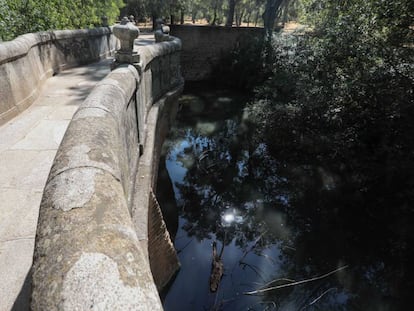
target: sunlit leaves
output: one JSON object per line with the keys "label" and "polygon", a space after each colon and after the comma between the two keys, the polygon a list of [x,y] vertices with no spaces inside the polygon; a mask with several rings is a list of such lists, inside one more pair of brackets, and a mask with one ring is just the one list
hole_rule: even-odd
{"label": "sunlit leaves", "polygon": [[109,23],[113,24],[118,17],[120,8],[124,6],[123,0],[69,0],[65,1],[55,0],[0,0],[0,37],[4,40],[10,40],[21,34],[33,32],[57,29],[76,29],[92,27],[100,25],[102,16],[107,16]]}

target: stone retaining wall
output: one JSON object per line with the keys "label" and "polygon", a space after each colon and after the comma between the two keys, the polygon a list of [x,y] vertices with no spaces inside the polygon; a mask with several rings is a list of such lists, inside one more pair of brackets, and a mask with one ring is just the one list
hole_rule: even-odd
{"label": "stone retaining wall", "polygon": [[172,35],[182,40],[183,48],[181,55],[182,61],[182,72],[183,76],[186,81],[199,81],[211,79],[213,68],[218,65],[225,55],[230,52],[242,40],[250,40],[252,36],[264,36],[264,28],[246,27],[233,27],[211,26],[179,25],[170,25]]}
{"label": "stone retaining wall", "polygon": [[[163,310],[156,287],[162,288],[179,267],[178,260],[160,215],[152,189],[155,188],[159,156],[162,143],[177,110],[177,100],[184,86],[180,71],[180,60],[181,40],[171,37],[170,41],[140,47],[141,62],[138,66],[123,65],[113,71],[99,83],[74,115],[59,149],[45,187],[40,210],[33,267],[32,310]],[[157,271],[155,283],[148,262]],[[153,248],[165,249],[162,257]]]}
{"label": "stone retaining wall", "polygon": [[118,40],[112,34],[111,28],[105,27],[86,30],[69,30],[42,32],[22,35],[12,41],[0,43],[0,126],[30,106],[36,99],[46,79],[62,70],[75,66],[90,63],[110,55],[116,49]]}

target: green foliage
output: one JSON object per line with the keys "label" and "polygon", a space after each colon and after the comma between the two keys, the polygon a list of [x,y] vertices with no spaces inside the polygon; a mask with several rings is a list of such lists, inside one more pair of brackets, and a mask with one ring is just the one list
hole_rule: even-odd
{"label": "green foliage", "polygon": [[14,33],[16,31],[15,28],[16,27],[15,22],[17,19],[18,14],[17,13],[13,8],[13,2],[5,0],[0,0],[0,39],[3,40],[7,40],[11,39],[11,36],[6,33],[4,29],[10,29],[10,32]]}
{"label": "green foliage", "polygon": [[216,84],[227,87],[240,89],[248,91],[252,91],[255,85],[259,84],[265,81],[270,74],[269,67],[265,66],[266,60],[272,51],[264,39],[264,36],[253,36],[241,37],[232,51],[226,55],[222,55],[220,62],[213,70],[213,80]]}
{"label": "green foliage", "polygon": [[[235,6],[234,18],[236,19],[236,25],[240,25],[241,22],[247,22],[257,24],[263,12],[264,0],[203,0],[159,0],[155,1],[143,0],[125,0],[126,6],[123,12],[126,16],[132,14],[140,19],[151,17],[162,17],[165,19],[171,18],[171,22],[183,22],[182,17],[191,18],[193,22],[202,19],[213,25],[223,25],[227,17],[231,1]],[[175,18],[179,16],[181,18]]]}
{"label": "green foliage", "polygon": [[0,37],[4,40],[10,40],[21,34],[54,29],[75,29],[91,27],[101,24],[101,16],[107,16],[109,23],[114,23],[119,14],[119,10],[124,4],[123,0],[70,0],[66,1],[52,0],[0,0]]}
{"label": "green foliage", "polygon": [[[318,18],[313,17],[315,33],[296,38],[296,43],[281,44],[280,40],[274,42],[274,54],[271,65],[273,72],[270,78],[257,91],[257,105],[251,109],[274,151],[291,154],[293,150],[308,153],[328,154],[337,161],[354,156],[362,157],[381,156],[394,158],[399,153],[403,154],[414,147],[412,140],[414,133],[410,120],[414,115],[413,80],[413,51],[412,30],[409,26],[414,12],[412,2],[407,0],[395,2],[355,0],[344,2],[339,7],[330,1],[319,2]],[[280,150],[280,144],[292,147]],[[308,7],[316,7],[314,2]]]}
{"label": "green foliage", "polygon": [[[414,11],[409,0],[396,3],[377,1],[352,1],[337,11],[337,7],[326,9],[320,18],[315,20],[313,33],[302,36],[275,37],[273,41],[273,52],[267,62],[272,71],[267,80],[256,88],[256,98],[248,110],[257,128],[256,140],[266,142],[273,157],[305,169],[309,162],[341,180],[342,187],[352,192],[356,202],[348,204],[363,204],[367,201],[378,206],[378,210],[370,212],[368,217],[381,217],[389,214],[389,227],[397,226],[402,218],[413,219],[413,210],[407,208],[413,201],[411,190],[414,185],[414,124],[414,61],[412,28],[409,21]],[[386,197],[393,202],[392,210],[383,204]]]}
{"label": "green foliage", "polygon": [[[395,257],[395,262],[402,266],[414,236],[411,229],[404,224],[414,222],[413,196],[414,174],[414,48],[413,32],[414,2],[410,0],[385,1],[377,0],[359,0],[337,1],[326,0],[306,2],[304,8],[308,13],[307,20],[313,32],[300,36],[278,36],[273,38],[273,51],[267,63],[272,72],[267,80],[256,88],[256,98],[248,110],[257,127],[256,140],[266,142],[273,157],[288,167],[295,167],[300,176],[296,185],[296,197],[290,201],[297,212],[307,215],[314,213],[320,217],[315,227],[324,231],[323,236],[330,236],[336,229],[328,226],[341,227],[346,242],[353,246],[362,238],[370,237],[360,247],[363,254],[373,241],[378,241],[374,248],[385,252],[380,257],[381,263],[390,254]],[[324,186],[317,189],[301,187],[300,183],[305,179],[302,172],[310,175],[307,184],[312,185],[330,175],[333,182],[324,182]],[[398,290],[394,291],[398,301],[408,302],[410,297],[404,289],[410,287],[405,279]],[[340,241],[342,235],[333,235],[336,244],[345,247]],[[349,232],[359,232],[356,239],[349,239]],[[387,279],[390,275],[381,271],[381,277]],[[307,234],[311,240],[315,238],[314,232]]]}

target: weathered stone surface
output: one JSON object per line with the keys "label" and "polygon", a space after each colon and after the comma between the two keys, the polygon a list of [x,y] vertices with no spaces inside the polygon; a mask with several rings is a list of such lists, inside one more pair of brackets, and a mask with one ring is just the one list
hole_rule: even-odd
{"label": "weathered stone surface", "polygon": [[113,30],[114,34],[120,41],[120,49],[116,52],[127,53],[133,53],[134,40],[138,37],[140,32],[139,31],[138,27],[137,27],[131,23],[127,17],[124,17],[121,22],[121,23],[114,26]]}
{"label": "weathered stone surface", "polygon": [[207,80],[211,78],[212,70],[217,65],[224,55],[228,53],[236,46],[237,42],[248,39],[249,41],[252,36],[263,36],[264,32],[263,28],[249,27],[231,27],[209,26],[179,25],[171,25],[171,35],[182,39],[183,48],[181,53],[182,75],[186,81],[196,81]]}
{"label": "weathered stone surface", "polygon": [[98,60],[107,56],[113,52],[117,45],[117,41],[111,34],[111,28],[106,27],[87,30],[71,30],[44,32],[23,35],[10,42],[0,43],[0,126],[31,105],[38,96],[43,84],[47,78],[64,69]]}
{"label": "weathered stone surface", "polygon": [[156,29],[154,33],[155,40],[156,42],[169,41],[170,39],[169,32],[170,34],[170,27],[167,25],[165,25],[163,20],[161,19],[157,19],[156,22]]}
{"label": "weathered stone surface", "polygon": [[150,194],[149,215],[148,234],[149,238],[148,251],[151,268],[155,283],[158,289],[161,290],[167,285],[180,268],[179,260],[174,247],[171,241],[170,235],[166,227],[159,204],[152,190]]}
{"label": "weathered stone surface", "polygon": [[135,196],[132,207],[132,216],[139,240],[148,240],[148,207],[151,202],[150,195],[151,191],[156,188],[156,180],[158,172],[158,162],[160,155],[162,145],[165,138],[176,114],[178,106],[177,100],[183,89],[183,85],[180,85],[167,94],[153,105],[148,115],[146,125],[147,125],[146,138],[144,146],[144,152],[139,161],[137,180],[136,183]]}
{"label": "weathered stone surface", "polygon": [[[80,168],[63,172],[47,183],[42,201],[37,234],[34,262],[32,305],[32,310],[141,310],[160,309],[160,304],[147,263],[138,245],[138,241],[127,209],[122,186],[112,175],[97,168]],[[67,194],[59,193],[59,189],[65,189]],[[120,296],[113,296],[116,292]],[[87,285],[91,286],[88,290]]]}
{"label": "weathered stone surface", "polygon": [[[96,117],[96,114],[105,111],[95,108],[93,109],[82,109],[76,114],[67,131],[61,146],[58,150],[54,163],[49,176],[49,180],[67,170],[82,167],[92,167],[99,168],[108,172],[121,181],[121,173],[119,167],[120,161],[117,149],[119,145],[119,138],[117,134],[114,130],[118,131],[118,125],[108,112],[105,117]],[[82,115],[86,111],[90,112],[96,110],[95,116],[90,116],[80,119],[78,115]]]}
{"label": "weathered stone surface", "polygon": [[139,55],[134,49],[134,41],[139,35],[139,29],[126,17],[124,17],[120,24],[115,25],[113,29],[114,34],[120,41],[120,49],[116,52],[115,57],[115,62],[112,68],[116,68],[120,64],[126,63],[133,64],[138,64],[139,60]]}
{"label": "weathered stone surface", "polygon": [[[59,143],[54,141],[57,137],[63,135],[63,129],[59,130],[59,135],[55,135],[56,131],[55,126],[61,124],[59,120],[67,124],[71,118],[74,111],[84,100],[92,85],[109,73],[109,62],[105,61],[83,67],[69,69],[61,75],[57,75],[48,79],[39,97],[34,104],[14,118],[0,127],[0,281],[0,311],[20,310],[25,311],[29,309],[30,285],[30,279],[28,275],[32,262],[35,236],[40,204],[44,187],[58,147]],[[29,141],[29,137],[35,138]]]}
{"label": "weathered stone surface", "polygon": [[[93,310],[158,310],[159,299],[156,292],[151,288],[145,289],[145,287],[152,287],[150,278],[144,283],[144,277],[140,275],[142,283],[140,287],[127,285],[122,281],[117,263],[109,257],[104,254],[98,253],[84,253],[68,273],[64,281],[63,288],[63,295],[64,301],[63,306],[63,310],[81,310],[88,306]],[[133,255],[130,253],[130,260],[134,260]]]}
{"label": "weathered stone surface", "polygon": [[[22,287],[22,279],[24,281],[30,268],[34,244],[34,237],[32,238],[18,239],[4,242],[0,242],[0,262],[2,266],[14,266],[13,271],[2,269],[0,269],[0,291],[1,295],[0,306],[0,310],[8,311],[12,309],[14,301]],[[15,251],[19,249],[19,252]]]}
{"label": "weathered stone surface", "polygon": [[[170,57],[181,50],[181,42],[171,36],[171,40],[152,46],[142,46],[137,51],[145,56],[137,70],[134,66],[126,65],[117,68],[98,84],[75,114],[58,151],[43,194],[37,231],[33,275],[32,310],[162,310],[148,259],[148,245],[158,246],[167,253],[159,253],[151,266],[156,273],[159,288],[165,285],[179,266],[176,255],[160,213],[149,214],[151,190],[155,185],[161,145],[177,109],[177,99],[183,88],[183,80],[180,73],[171,73],[170,66],[172,61],[179,61],[179,57]],[[153,85],[154,75],[167,75],[157,78],[157,86]],[[149,224],[154,230],[149,233]],[[175,63],[174,68],[179,69],[179,65]],[[177,79],[169,79],[173,74]]]}
{"label": "weathered stone surface", "polygon": [[68,120],[43,120],[34,127],[26,137],[15,144],[11,149],[16,149],[20,150],[24,149],[29,150],[55,150],[58,148],[63,136],[70,121]]}
{"label": "weathered stone surface", "polygon": [[[52,150],[28,150],[23,153],[19,150],[6,150],[0,154],[0,174],[0,189],[18,189],[42,191],[49,172],[51,163],[54,157],[56,151]],[[7,162],[8,166],[2,164]],[[34,162],[38,165],[33,165]]]}

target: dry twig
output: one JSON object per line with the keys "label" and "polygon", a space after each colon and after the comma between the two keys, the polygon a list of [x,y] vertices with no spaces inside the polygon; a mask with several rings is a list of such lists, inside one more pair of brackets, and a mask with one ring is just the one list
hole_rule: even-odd
{"label": "dry twig", "polygon": [[328,293],[334,290],[338,290],[335,288],[331,288],[325,291],[319,296],[307,305],[303,307],[300,311],[304,310],[309,307],[316,303],[317,302],[324,296]]}
{"label": "dry twig", "polygon": [[248,295],[257,295],[270,291],[288,287],[293,286],[300,285],[306,283],[315,281],[320,280],[329,276],[335,273],[345,269],[349,266],[347,265],[342,267],[341,267],[327,273],[323,275],[295,282],[266,288],[248,292],[243,293],[243,294]]}

